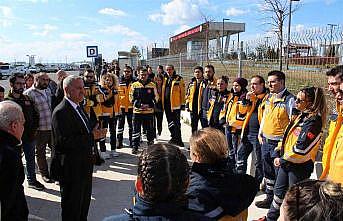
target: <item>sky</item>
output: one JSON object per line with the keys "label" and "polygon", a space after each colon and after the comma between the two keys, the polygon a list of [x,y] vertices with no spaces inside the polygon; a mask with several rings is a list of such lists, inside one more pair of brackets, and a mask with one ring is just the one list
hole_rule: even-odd
{"label": "sky", "polygon": [[[10,62],[19,61],[28,61],[27,55],[36,55],[36,62],[48,63],[53,62],[68,62],[87,60],[86,53],[86,45],[97,45],[101,54],[108,61],[117,57],[117,51],[129,51],[132,45],[136,45],[146,53],[146,48],[156,44],[157,47],[168,47],[169,37],[202,23],[207,19],[220,22],[225,18],[229,18],[231,22],[241,22],[246,23],[246,31],[241,36],[241,40],[253,39],[264,35],[272,28],[264,23],[269,22],[263,19],[267,16],[261,12],[263,0],[0,0],[0,61]],[[301,31],[307,28],[324,27],[329,23],[343,25],[343,0],[300,0],[298,9],[292,16],[292,31]]]}

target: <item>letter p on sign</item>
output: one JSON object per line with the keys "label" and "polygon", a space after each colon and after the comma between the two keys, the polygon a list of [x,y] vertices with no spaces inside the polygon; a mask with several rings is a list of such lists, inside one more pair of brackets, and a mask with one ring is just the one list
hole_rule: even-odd
{"label": "letter p on sign", "polygon": [[87,57],[98,57],[98,46],[88,46],[86,47],[87,53]]}

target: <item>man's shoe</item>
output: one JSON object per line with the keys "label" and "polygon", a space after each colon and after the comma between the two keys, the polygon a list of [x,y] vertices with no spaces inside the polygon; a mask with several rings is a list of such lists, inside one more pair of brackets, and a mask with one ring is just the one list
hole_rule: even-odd
{"label": "man's shoe", "polygon": [[136,155],[137,153],[138,155],[138,148],[136,147],[134,148],[133,148],[131,153]]}
{"label": "man's shoe", "polygon": [[42,176],[43,181],[47,183],[54,183],[55,181],[48,176]]}
{"label": "man's shoe", "polygon": [[149,146],[154,144],[154,141],[149,141],[151,142],[147,142],[148,147]]}
{"label": "man's shoe", "polygon": [[184,147],[185,146],[183,142],[181,141],[179,141],[179,143],[178,141],[176,145],[181,146],[179,147]]}
{"label": "man's shoe", "polygon": [[266,198],[267,199],[265,199],[262,201],[258,201],[254,204],[259,208],[269,209],[271,205],[272,201],[273,200],[270,200]]}
{"label": "man's shoe", "polygon": [[105,152],[100,152],[102,158],[105,159],[110,159],[111,158],[109,154]]}
{"label": "man's shoe", "polygon": [[28,183],[28,187],[34,189],[41,191],[45,189],[45,186],[38,181],[36,180]]}

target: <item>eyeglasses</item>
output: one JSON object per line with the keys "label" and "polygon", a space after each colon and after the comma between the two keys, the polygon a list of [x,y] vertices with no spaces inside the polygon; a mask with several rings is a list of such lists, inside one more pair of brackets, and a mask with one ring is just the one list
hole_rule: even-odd
{"label": "eyeglasses", "polygon": [[302,100],[298,98],[295,100],[295,103],[301,103],[306,102],[306,100]]}

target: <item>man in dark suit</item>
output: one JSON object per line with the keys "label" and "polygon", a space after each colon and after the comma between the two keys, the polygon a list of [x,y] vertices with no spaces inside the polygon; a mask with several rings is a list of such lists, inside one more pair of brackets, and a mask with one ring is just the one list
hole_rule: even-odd
{"label": "man in dark suit", "polygon": [[105,137],[106,131],[90,125],[89,120],[79,103],[84,99],[84,84],[82,78],[75,76],[69,76],[63,80],[63,87],[65,96],[59,105],[55,109],[53,113],[52,122],[53,141],[55,149],[53,158],[58,159],[60,163],[60,175],[59,179],[60,183],[61,193],[62,221],[82,221],[87,220],[88,212],[91,198],[93,165],[92,156],[93,147],[95,139],[99,139]]}

